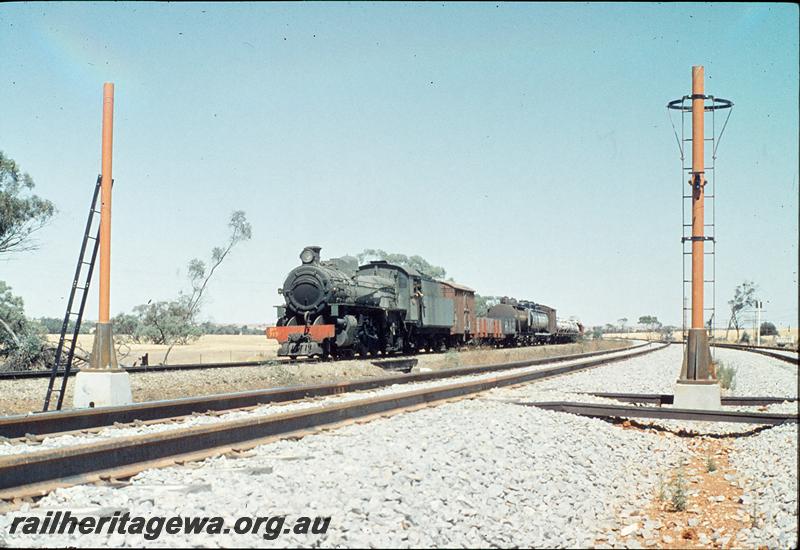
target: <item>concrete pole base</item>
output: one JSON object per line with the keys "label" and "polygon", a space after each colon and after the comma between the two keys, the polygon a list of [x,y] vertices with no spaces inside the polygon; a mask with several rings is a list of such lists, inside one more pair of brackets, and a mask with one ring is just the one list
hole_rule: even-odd
{"label": "concrete pole base", "polygon": [[73,404],[75,408],[86,408],[125,405],[133,402],[129,374],[119,369],[109,369],[107,370],[82,370],[76,375],[74,391]]}
{"label": "concrete pole base", "polygon": [[73,406],[77,408],[114,406],[133,403],[129,374],[118,367],[114,344],[112,327],[111,323],[97,323],[89,369],[81,370],[76,376],[73,396]]}
{"label": "concrete pole base", "polygon": [[719,383],[715,381],[698,381],[678,380],[675,386],[673,407],[677,408],[688,409],[721,410],[721,392]]}

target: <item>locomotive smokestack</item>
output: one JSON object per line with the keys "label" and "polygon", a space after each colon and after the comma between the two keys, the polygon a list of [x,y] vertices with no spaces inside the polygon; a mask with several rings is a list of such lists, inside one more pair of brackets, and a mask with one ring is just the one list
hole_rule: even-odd
{"label": "locomotive smokestack", "polygon": [[300,258],[303,264],[311,264],[320,262],[320,255],[321,247],[317,246],[306,246],[301,253]]}

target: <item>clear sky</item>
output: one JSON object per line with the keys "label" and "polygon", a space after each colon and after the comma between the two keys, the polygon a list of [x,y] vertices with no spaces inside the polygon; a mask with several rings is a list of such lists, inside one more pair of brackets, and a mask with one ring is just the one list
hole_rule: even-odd
{"label": "clear sky", "polygon": [[[665,109],[666,102],[690,93],[692,64],[706,66],[706,92],[736,102],[717,158],[717,304],[720,319],[735,286],[747,278],[758,282],[766,318],[783,326],[797,323],[798,272],[798,6],[791,4],[490,4],[0,3],[0,147],[36,179],[36,192],[56,203],[60,214],[37,236],[41,249],[0,262],[0,277],[24,298],[30,316],[62,316],[100,158],[102,83],[111,80],[116,86],[112,279],[112,314],[150,300],[169,299],[186,287],[185,263],[223,241],[230,211],[244,209],[253,225],[253,239],[237,248],[210,285],[203,316],[216,322],[274,322],[278,288],[305,244],[321,245],[324,258],[374,248],[421,255],[479,293],[533,299],[594,325],[653,313],[666,323],[681,323],[681,176],[678,149]],[[95,291],[86,317],[96,319]]]}

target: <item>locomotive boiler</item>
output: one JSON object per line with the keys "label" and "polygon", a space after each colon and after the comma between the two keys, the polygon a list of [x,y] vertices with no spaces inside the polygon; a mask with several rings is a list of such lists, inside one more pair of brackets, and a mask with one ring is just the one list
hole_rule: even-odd
{"label": "locomotive boiler", "polygon": [[557,320],[554,309],[532,302],[505,298],[490,309],[485,317],[477,316],[475,310],[475,291],[459,284],[436,280],[414,269],[379,260],[360,266],[354,275],[343,270],[333,262],[320,260],[320,247],[308,246],[300,254],[301,265],[290,271],[280,291],[286,304],[278,307],[278,325],[267,328],[267,336],[280,342],[278,356],[317,356],[322,358],[372,354],[411,353],[421,350],[439,351],[469,343],[510,346],[573,341],[583,332],[579,324]]}
{"label": "locomotive boiler", "polygon": [[308,246],[300,255],[302,264],[291,271],[279,291],[284,297],[286,306],[280,306],[277,326],[268,328],[268,336],[280,342],[279,356],[318,356],[322,357],[374,353],[412,352],[419,348],[440,349],[448,343],[453,323],[453,300],[442,296],[439,282],[416,271],[383,261],[374,261],[360,267],[353,277],[330,262],[320,261],[320,247]]}

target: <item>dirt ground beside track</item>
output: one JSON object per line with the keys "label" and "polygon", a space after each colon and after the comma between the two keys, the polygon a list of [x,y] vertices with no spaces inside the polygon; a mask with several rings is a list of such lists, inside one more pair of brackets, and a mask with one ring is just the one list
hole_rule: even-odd
{"label": "dirt ground beside track", "polygon": [[[373,365],[367,360],[348,360],[332,362],[278,362],[261,366],[167,372],[135,373],[130,376],[134,401],[138,402],[303,384],[332,382],[338,380],[387,375],[387,371]],[[471,365],[479,365],[624,347],[631,344],[623,341],[599,340],[572,344],[505,349],[488,349],[417,355],[418,367],[436,370]],[[46,390],[48,379],[0,380],[0,415],[17,414],[40,410]],[[186,353],[201,353],[197,347],[202,346],[204,358],[208,352],[223,356],[228,352],[237,360],[241,360],[234,354],[269,353],[267,344],[260,348],[258,340],[267,341],[261,336],[212,336],[202,338],[200,342],[193,344],[194,350],[180,350]],[[69,381],[65,398],[65,408],[72,403],[73,376]],[[272,351],[271,358],[276,358],[277,345],[271,341]],[[214,348],[212,342],[220,347]]]}

